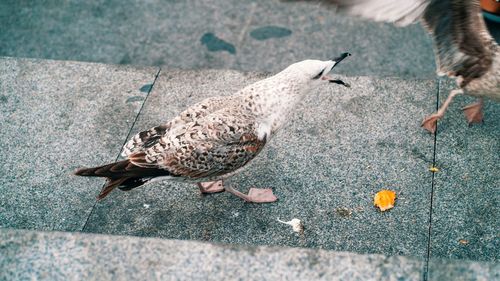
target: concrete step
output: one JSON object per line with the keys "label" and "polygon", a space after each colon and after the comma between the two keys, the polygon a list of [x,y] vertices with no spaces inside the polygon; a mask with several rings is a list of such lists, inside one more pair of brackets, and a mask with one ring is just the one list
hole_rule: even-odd
{"label": "concrete step", "polygon": [[[6,229],[0,229],[0,280],[237,280],[421,280],[424,272],[424,260],[399,256],[387,256],[374,254],[364,255],[354,253],[282,247],[246,246],[163,239],[61,232],[47,232]],[[500,276],[500,265],[493,263],[465,261],[431,260],[429,267],[429,280],[498,280]]]}
{"label": "concrete step", "polygon": [[[467,97],[458,97],[440,124],[436,139],[419,128],[421,118],[435,110],[438,99],[443,100],[454,84],[436,80],[340,76],[353,86],[349,89],[334,85],[323,87],[311,93],[302,103],[288,125],[271,142],[249,169],[227,182],[243,191],[252,186],[271,187],[280,199],[277,203],[264,205],[248,204],[226,193],[201,196],[193,184],[161,182],[127,192],[116,191],[100,202],[94,201],[104,182],[100,179],[75,177],[70,174],[77,167],[98,165],[116,160],[123,144],[131,135],[166,121],[188,106],[209,96],[230,95],[242,87],[265,77],[263,73],[248,73],[231,70],[179,70],[4,57],[0,59],[0,143],[2,154],[0,165],[0,226],[5,228],[96,233],[153,237],[258,246],[264,245],[300,247],[392,256],[403,255],[426,261],[430,259],[457,259],[498,262],[499,256],[499,177],[494,171],[499,171],[500,108],[497,104],[486,103],[484,124],[468,127],[459,109],[472,100]],[[373,195],[383,187],[397,191],[396,208],[382,214],[372,206]],[[296,235],[289,226],[277,222],[277,218],[284,220],[301,219],[306,227],[303,235]],[[433,164],[441,170],[434,174],[429,171]]]}

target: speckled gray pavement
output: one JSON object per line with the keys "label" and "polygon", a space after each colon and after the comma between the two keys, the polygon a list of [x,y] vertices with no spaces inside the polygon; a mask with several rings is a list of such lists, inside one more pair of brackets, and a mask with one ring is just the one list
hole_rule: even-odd
{"label": "speckled gray pavement", "polygon": [[[353,253],[281,247],[250,247],[238,245],[212,244],[201,242],[115,236],[111,236],[53,232],[54,233],[11,230],[0,230],[0,248],[4,255],[0,255],[0,279],[5,280],[361,280],[421,280],[421,272],[424,265],[422,260],[410,257],[375,255],[362,255]],[[500,278],[500,268],[499,264],[462,261],[432,260],[431,266],[432,280],[485,280],[494,280]]]}
{"label": "speckled gray pavement", "polygon": [[372,23],[336,15],[318,4],[298,3],[282,3],[277,0],[240,1],[236,0],[149,0],[96,0],[92,1],[66,0],[25,1],[5,0],[0,2],[0,56],[29,57],[141,65],[155,65],[171,68],[193,69],[206,68],[234,69],[246,71],[275,72],[292,62],[310,58],[327,59],[346,51],[355,54],[342,72],[349,75],[403,76],[433,78],[435,70],[431,42],[424,30],[418,25],[399,29],[389,24]]}

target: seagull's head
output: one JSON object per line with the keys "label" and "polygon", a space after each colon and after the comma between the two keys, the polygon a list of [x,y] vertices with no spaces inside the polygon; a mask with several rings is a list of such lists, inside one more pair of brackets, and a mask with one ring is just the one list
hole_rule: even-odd
{"label": "seagull's head", "polygon": [[288,76],[292,83],[297,83],[305,86],[305,89],[309,89],[317,86],[324,83],[334,83],[349,87],[349,85],[341,80],[332,78],[328,75],[336,65],[338,65],[342,60],[351,55],[351,54],[346,52],[341,54],[341,55],[330,60],[325,61],[317,60],[306,60],[295,63],[286,68],[283,72],[283,74]]}

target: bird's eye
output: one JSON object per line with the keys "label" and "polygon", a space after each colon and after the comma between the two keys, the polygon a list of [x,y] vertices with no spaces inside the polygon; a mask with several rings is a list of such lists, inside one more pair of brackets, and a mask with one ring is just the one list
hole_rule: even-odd
{"label": "bird's eye", "polygon": [[319,74],[312,78],[313,79],[318,79],[322,76],[325,69],[323,69]]}

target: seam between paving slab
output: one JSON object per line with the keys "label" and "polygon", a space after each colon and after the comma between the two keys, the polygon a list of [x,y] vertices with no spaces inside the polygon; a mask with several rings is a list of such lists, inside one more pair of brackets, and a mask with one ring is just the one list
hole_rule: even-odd
{"label": "seam between paving slab", "polygon": [[247,32],[247,31],[251,24],[256,10],[257,5],[256,3],[252,3],[251,5],[251,9],[246,21],[243,26],[238,37],[237,46],[236,44],[237,49],[240,49],[244,40],[245,40],[245,36]]}
{"label": "seam between paving slab", "polygon": [[[427,254],[425,259],[424,270],[423,280],[426,281],[428,280],[429,262],[430,261],[431,249],[432,222],[433,204],[434,198],[435,178],[435,174],[433,171],[431,178],[431,191],[429,211],[429,222],[428,233],[427,250]],[[434,133],[433,154],[432,167],[436,167],[437,143],[437,139],[438,129],[436,123],[436,132]],[[440,89],[441,79],[439,76],[437,79],[436,109],[434,110],[439,110]]]}
{"label": "seam between paving slab", "polygon": [[[115,163],[119,158],[124,145],[126,144],[137,121],[148,99],[161,72],[161,68],[160,66],[154,78],[150,88],[144,100],[141,105],[141,106],[132,123],[127,134],[123,143],[120,147],[120,152],[119,150],[118,154],[115,159]],[[87,226],[90,219],[99,201],[97,199],[94,203],[90,212],[86,219],[84,224],[81,230],[83,232]],[[103,188],[105,184],[103,184],[101,189]]]}

